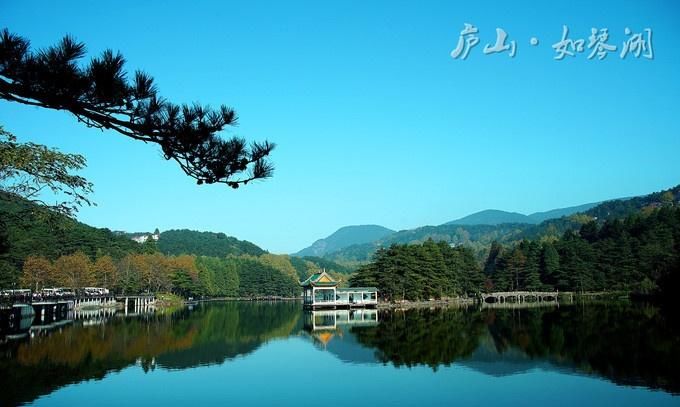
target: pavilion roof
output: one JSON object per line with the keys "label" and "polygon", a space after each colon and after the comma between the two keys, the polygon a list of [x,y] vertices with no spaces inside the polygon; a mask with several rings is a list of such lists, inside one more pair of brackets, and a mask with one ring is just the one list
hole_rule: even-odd
{"label": "pavilion roof", "polygon": [[304,281],[300,283],[301,286],[330,287],[335,287],[338,283],[324,271],[320,272],[312,275]]}

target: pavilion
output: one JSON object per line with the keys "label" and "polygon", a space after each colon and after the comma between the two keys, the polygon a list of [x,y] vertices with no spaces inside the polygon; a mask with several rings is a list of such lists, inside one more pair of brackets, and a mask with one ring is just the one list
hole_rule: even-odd
{"label": "pavilion", "polygon": [[303,303],[305,308],[334,308],[375,307],[377,304],[377,288],[373,287],[360,287],[338,288],[338,282],[333,279],[327,272],[323,271],[314,274],[301,283],[303,290]]}

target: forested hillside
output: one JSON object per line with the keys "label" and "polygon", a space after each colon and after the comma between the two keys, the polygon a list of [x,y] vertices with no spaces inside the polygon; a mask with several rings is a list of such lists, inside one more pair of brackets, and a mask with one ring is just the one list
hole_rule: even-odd
{"label": "forested hillside", "polygon": [[[509,245],[513,245],[525,239],[536,240],[554,240],[560,237],[568,230],[577,230],[584,224],[594,220],[601,223],[608,219],[621,218],[640,212],[644,212],[678,201],[680,197],[680,185],[670,189],[639,197],[602,202],[594,207],[590,204],[564,209],[569,211],[581,208],[590,208],[583,212],[544,221],[537,225],[526,223],[505,223],[497,225],[464,225],[448,224],[437,226],[427,226],[409,230],[400,231],[373,242],[360,245],[354,245],[323,256],[343,264],[359,265],[368,262],[379,247],[388,247],[393,244],[411,244],[422,243],[429,239],[446,242],[455,245],[466,245],[474,251],[478,260],[483,261],[493,241]],[[540,218],[543,214],[531,214]]]}
{"label": "forested hillside", "polygon": [[601,223],[594,220],[584,224],[576,231],[569,230],[560,238],[554,241],[536,241],[524,240],[514,247],[504,247],[498,244],[493,245],[485,265],[485,270],[490,288],[498,290],[537,289],[546,287],[563,290],[582,291],[624,290],[644,294],[658,293],[673,287],[677,287],[680,270],[680,208],[672,203],[662,207],[639,212],[622,219],[615,218]]}
{"label": "forested hillside", "polygon": [[80,251],[91,257],[109,255],[118,259],[129,253],[139,253],[145,250],[144,246],[106,229],[94,228],[62,215],[46,210],[35,204],[0,192],[0,286],[6,286],[16,279],[26,257],[30,255],[41,256],[50,259],[55,259],[62,255],[69,254]]}
{"label": "forested hillside", "polygon": [[430,239],[454,245],[465,245],[472,249],[478,259],[482,259],[491,243],[495,240],[504,240],[516,238],[531,225],[526,224],[476,225],[452,225],[427,226],[409,230],[399,231],[380,240],[362,245],[354,245],[333,253],[328,254],[324,257],[342,264],[355,265],[365,264],[380,247],[388,247],[393,244],[417,244],[422,243]]}
{"label": "forested hillside", "polygon": [[151,239],[140,245],[123,234],[91,227],[67,217],[48,211],[33,203],[0,194],[0,288],[23,287],[35,289],[54,286],[77,288],[96,285],[109,288],[117,292],[134,293],[145,291],[158,292],[173,292],[185,296],[234,297],[295,296],[299,294],[299,281],[324,268],[345,283],[351,270],[326,259],[311,257],[301,258],[269,254],[254,244],[218,233],[175,230],[163,232],[156,243]]}
{"label": "forested hillside", "polygon": [[[643,208],[622,219],[616,218],[599,221],[593,218],[576,230],[568,230],[558,239],[524,240],[512,246],[493,242],[481,274],[475,267],[471,250],[464,247],[449,248],[446,243],[430,241],[416,245],[394,245],[387,249],[379,249],[371,263],[360,268],[350,282],[357,285],[379,284],[382,296],[386,298],[427,299],[479,291],[534,290],[565,290],[578,292],[595,291],[623,291],[648,295],[667,295],[680,289],[680,205],[667,193],[660,195],[662,203],[652,200],[641,200]],[[633,208],[637,206],[610,206],[617,214],[625,212],[616,208]]]}
{"label": "forested hillside", "polygon": [[357,225],[343,227],[327,237],[316,241],[310,246],[299,251],[295,256],[320,256],[337,251],[350,246],[372,242],[394,233],[393,230],[377,225]]}
{"label": "forested hillside", "polygon": [[163,253],[169,255],[191,254],[203,256],[209,256],[222,257],[230,255],[242,255],[244,254],[257,256],[265,253],[265,251],[256,245],[250,242],[236,239],[223,233],[203,232],[182,229],[184,230],[171,230],[162,232],[157,243],[158,249]]}

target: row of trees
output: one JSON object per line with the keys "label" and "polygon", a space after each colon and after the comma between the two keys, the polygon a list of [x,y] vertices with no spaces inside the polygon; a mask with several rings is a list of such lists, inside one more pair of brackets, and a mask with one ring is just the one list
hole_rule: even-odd
{"label": "row of trees", "polygon": [[66,287],[77,290],[90,286],[97,286],[110,288],[124,293],[144,291],[160,292],[184,288],[183,282],[198,280],[198,274],[195,256],[179,256],[167,257],[158,253],[148,254],[129,254],[119,260],[115,260],[110,256],[106,255],[97,257],[94,261],[84,253],[79,251],[75,253],[61,256],[53,261],[41,256],[29,256],[24,262],[20,279],[20,283],[22,287],[38,291],[46,287]]}
{"label": "row of trees", "polygon": [[313,263],[307,262],[303,271],[296,269],[288,256],[268,254],[257,256],[243,255],[220,258],[216,257],[186,255],[168,256],[158,253],[130,253],[119,259],[106,255],[92,259],[82,252],[61,256],[53,261],[41,256],[30,256],[24,261],[20,281],[21,286],[38,291],[46,287],[66,287],[78,290],[84,287],[93,286],[105,287],[119,293],[160,292],[173,292],[182,296],[239,297],[282,296],[290,297],[299,295],[298,280],[300,275],[306,276],[318,270]]}
{"label": "row of trees", "polygon": [[613,219],[598,223],[595,219],[583,224],[578,231],[567,230],[561,238],[538,240],[524,240],[512,246],[504,246],[494,241],[482,269],[476,262],[472,249],[429,240],[422,244],[408,245],[397,244],[378,250],[372,262],[360,268],[350,281],[353,286],[371,285],[379,287],[381,296],[388,300],[408,299],[412,300],[464,295],[482,290],[489,291],[537,290],[600,291],[621,290],[643,294],[664,294],[680,287],[680,207],[671,204],[649,207],[624,219]]}
{"label": "row of trees", "polygon": [[387,300],[398,300],[405,299],[412,300],[458,296],[478,292],[484,281],[484,277],[471,249],[462,246],[452,247],[444,242],[435,242],[430,239],[422,244],[412,245],[394,245],[377,251],[373,262],[360,268],[350,280],[351,286],[375,286],[379,288],[380,296]]}
{"label": "row of trees", "polygon": [[594,220],[584,224],[579,231],[568,231],[558,240],[541,242],[525,240],[513,247],[504,247],[497,243],[493,244],[484,266],[488,289],[505,290],[553,288],[563,290],[584,291],[625,290],[648,294],[658,292],[662,289],[677,285],[680,272],[680,207],[667,206],[644,211],[621,219],[608,220],[600,224]]}

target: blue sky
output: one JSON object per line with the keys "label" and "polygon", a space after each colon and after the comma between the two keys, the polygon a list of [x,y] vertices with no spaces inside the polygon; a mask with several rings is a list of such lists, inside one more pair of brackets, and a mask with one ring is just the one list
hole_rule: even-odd
{"label": "blue sky", "polygon": [[[129,72],[141,68],[155,77],[161,95],[176,103],[191,102],[235,107],[241,123],[226,133],[279,144],[271,157],[277,169],[274,178],[235,191],[223,186],[198,186],[173,163],[164,161],[157,147],[79,125],[72,115],[0,101],[0,123],[24,141],[34,141],[86,156],[89,165],[83,173],[95,186],[96,207],[81,209],[79,220],[96,226],[129,231],[182,228],[225,232],[279,253],[296,251],[348,224],[380,224],[397,230],[442,223],[488,207],[526,213],[608,199],[648,193],[680,183],[680,106],[680,49],[680,5],[675,1],[547,2],[357,2],[131,2],[32,2],[0,0],[0,25],[30,39],[36,48],[51,45],[68,32],[86,43],[91,56],[109,47],[125,55]],[[557,62],[551,45],[560,40],[564,23],[573,39],[589,37],[591,27],[609,28],[611,44],[621,47],[626,26],[635,32],[652,28],[655,59],[620,58],[617,52],[600,61],[586,59],[588,52]],[[480,42],[465,60],[450,58],[465,22],[478,27]],[[502,27],[517,44],[517,56],[482,54],[483,45],[496,42],[495,28]],[[539,46],[529,46],[530,37],[538,37]]]}

